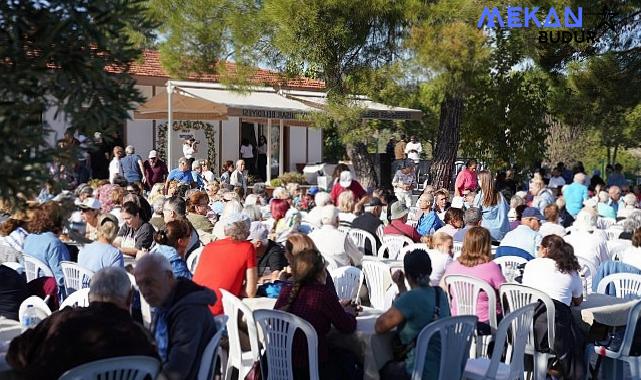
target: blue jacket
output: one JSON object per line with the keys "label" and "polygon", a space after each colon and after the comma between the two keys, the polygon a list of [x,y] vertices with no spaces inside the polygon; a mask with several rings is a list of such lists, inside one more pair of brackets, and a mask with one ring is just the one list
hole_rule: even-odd
{"label": "blue jacket", "polygon": [[[608,275],[618,273],[626,273],[641,274],[641,270],[633,266],[623,263],[619,261],[604,261],[599,267],[596,274],[592,278],[592,288],[593,292],[597,292],[598,285],[601,280]],[[612,287],[608,287],[606,294],[610,295],[615,296],[615,291]]]}
{"label": "blue jacket", "polygon": [[161,255],[168,259],[172,266],[173,272],[175,278],[185,278],[191,280],[192,278],[192,274],[189,270],[185,261],[178,253],[176,249],[170,246],[157,244],[151,249],[150,253],[160,254]]}
{"label": "blue jacket", "polygon": [[443,226],[443,223],[437,215],[435,211],[429,211],[431,212],[422,214],[418,221],[416,228],[416,231],[422,236],[428,235],[433,232],[437,230]]}
{"label": "blue jacket", "polygon": [[56,235],[51,232],[45,232],[40,234],[33,233],[28,235],[25,239],[23,249],[23,253],[39,260],[48,265],[55,277],[58,288],[58,296],[61,301],[65,297],[64,277],[60,262],[70,260],[68,249]]}

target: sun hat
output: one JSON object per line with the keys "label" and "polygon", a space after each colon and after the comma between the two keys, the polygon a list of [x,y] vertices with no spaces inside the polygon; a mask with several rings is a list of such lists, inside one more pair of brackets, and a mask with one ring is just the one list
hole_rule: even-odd
{"label": "sun hat", "polygon": [[391,218],[392,220],[399,219],[409,214],[409,210],[403,202],[397,201],[391,205]]}
{"label": "sun hat", "polygon": [[341,171],[339,182],[340,186],[344,188],[348,188],[351,184],[353,179],[350,171],[343,171],[342,173]]}

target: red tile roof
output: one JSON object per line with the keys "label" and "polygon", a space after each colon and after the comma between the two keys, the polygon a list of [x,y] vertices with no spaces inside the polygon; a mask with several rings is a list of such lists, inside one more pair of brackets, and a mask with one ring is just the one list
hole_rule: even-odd
{"label": "red tile roof", "polygon": [[[325,83],[319,80],[304,77],[290,78],[286,78],[283,74],[273,71],[262,69],[258,69],[250,79],[250,82],[257,85],[313,90],[321,90],[325,89]],[[129,73],[135,76],[148,77],[170,78],[169,74],[165,71],[160,62],[159,52],[154,50],[144,50],[142,60],[133,63],[130,68]],[[209,82],[219,82],[220,75],[216,74],[204,74],[200,75],[190,75],[187,80],[193,80]],[[235,63],[226,63],[227,70],[231,72],[235,71]],[[118,68],[108,67],[107,71],[118,72]]]}

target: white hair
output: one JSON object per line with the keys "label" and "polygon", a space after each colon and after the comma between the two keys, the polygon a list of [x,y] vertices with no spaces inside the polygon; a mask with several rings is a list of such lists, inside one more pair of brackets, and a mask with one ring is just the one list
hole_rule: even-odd
{"label": "white hair", "polygon": [[332,225],[337,226],[338,222],[339,209],[332,205],[327,205],[322,207],[321,212],[321,221],[322,225]]}
{"label": "white hair", "polygon": [[224,207],[222,215],[221,214],[221,219],[223,219],[233,214],[240,213],[242,212],[243,208],[242,204],[239,201],[235,200],[231,200],[226,203]]}
{"label": "white hair", "polygon": [[327,205],[331,202],[331,198],[329,193],[320,191],[322,192],[318,192],[315,196],[314,199],[316,206],[322,206],[320,207]]}
{"label": "white hair", "polygon": [[624,231],[627,232],[634,232],[636,229],[641,228],[641,211],[634,211],[627,217],[624,223]]}
{"label": "white hair", "polygon": [[[161,271],[165,271],[169,272],[173,274],[173,269],[171,264],[167,258],[160,254],[152,253],[144,255],[137,261],[137,267],[141,267],[147,265],[148,263],[153,266],[153,268]],[[93,277],[92,280],[93,283]]]}
{"label": "white hair", "polygon": [[246,215],[252,222],[259,221],[261,221],[262,217],[262,213],[260,207],[256,205],[245,205],[245,206],[242,211],[242,214]]}
{"label": "white hair", "polygon": [[273,194],[272,194],[274,199],[288,199],[290,196],[289,192],[283,187],[276,187],[273,192]]}
{"label": "white hair", "polygon": [[576,183],[584,184],[586,176],[582,173],[576,173],[573,178],[573,182]]}
{"label": "white hair", "polygon": [[598,198],[599,202],[603,203],[607,203],[608,202],[610,198],[608,193],[605,191],[600,191],[598,194]]}
{"label": "white hair", "polygon": [[595,226],[597,222],[598,216],[593,212],[587,210],[583,210],[578,213],[572,226],[578,229],[588,229]]}
{"label": "white hair", "polygon": [[134,154],[135,152],[135,147],[131,145],[127,145],[129,146],[126,146],[125,150],[126,154]]}
{"label": "white hair", "polygon": [[128,299],[132,286],[131,282],[127,274],[123,268],[110,266],[101,269],[92,276],[89,293],[90,299],[125,301]]}
{"label": "white hair", "polygon": [[635,207],[637,203],[637,198],[635,194],[629,193],[630,194],[626,194],[623,198],[623,200],[626,206],[631,206]]}
{"label": "white hair", "polygon": [[259,200],[259,198],[257,194],[250,194],[248,195],[247,195],[244,202],[245,206],[252,206],[257,204]]}

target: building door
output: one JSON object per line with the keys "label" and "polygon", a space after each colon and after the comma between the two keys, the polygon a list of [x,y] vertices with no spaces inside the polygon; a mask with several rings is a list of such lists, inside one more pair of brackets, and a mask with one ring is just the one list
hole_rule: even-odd
{"label": "building door", "polygon": [[246,168],[248,170],[249,174],[255,176],[257,173],[257,138],[255,124],[250,122],[242,122],[240,132],[240,142],[241,146],[247,143],[251,145],[252,149],[252,158],[240,157],[245,160]]}

